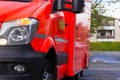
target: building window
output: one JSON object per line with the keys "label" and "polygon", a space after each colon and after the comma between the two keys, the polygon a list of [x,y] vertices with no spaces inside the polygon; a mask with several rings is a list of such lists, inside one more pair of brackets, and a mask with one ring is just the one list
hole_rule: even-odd
{"label": "building window", "polygon": [[98,30],[97,33],[97,38],[99,39],[103,39],[114,38],[115,36],[114,30]]}
{"label": "building window", "polygon": [[106,33],[105,32],[101,32],[100,35],[101,36],[106,36]]}

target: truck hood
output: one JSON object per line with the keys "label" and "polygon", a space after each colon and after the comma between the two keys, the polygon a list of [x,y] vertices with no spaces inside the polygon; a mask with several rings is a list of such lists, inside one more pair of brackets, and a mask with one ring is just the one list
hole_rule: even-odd
{"label": "truck hood", "polygon": [[[32,16],[32,12],[33,14],[35,10],[39,8],[37,7],[40,7],[42,5],[42,2],[41,2],[40,1],[39,5],[36,5],[35,1],[33,5],[33,2],[20,2],[6,1],[0,1],[0,22],[11,20],[18,19],[16,18],[30,17],[31,14]],[[41,4],[40,6],[40,4],[41,3]]]}

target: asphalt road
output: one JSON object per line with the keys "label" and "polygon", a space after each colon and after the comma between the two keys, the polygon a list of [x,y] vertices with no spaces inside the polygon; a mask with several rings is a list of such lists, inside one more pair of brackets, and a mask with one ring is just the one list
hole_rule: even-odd
{"label": "asphalt road", "polygon": [[83,78],[82,76],[80,80],[120,80],[120,52],[92,52],[92,54],[90,60],[89,68],[84,70],[83,73]]}

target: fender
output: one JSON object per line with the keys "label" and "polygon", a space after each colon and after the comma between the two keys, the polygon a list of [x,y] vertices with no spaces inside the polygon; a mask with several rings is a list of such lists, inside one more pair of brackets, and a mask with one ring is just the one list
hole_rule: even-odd
{"label": "fender", "polygon": [[40,52],[47,53],[51,47],[54,47],[55,49],[55,43],[52,37],[47,37],[44,41],[40,49]]}

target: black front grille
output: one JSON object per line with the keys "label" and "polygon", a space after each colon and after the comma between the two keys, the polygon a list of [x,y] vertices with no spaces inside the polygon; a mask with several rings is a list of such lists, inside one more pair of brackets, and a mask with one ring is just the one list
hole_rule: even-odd
{"label": "black front grille", "polygon": [[0,75],[5,75],[9,74],[9,69],[8,71],[7,63],[0,63]]}

